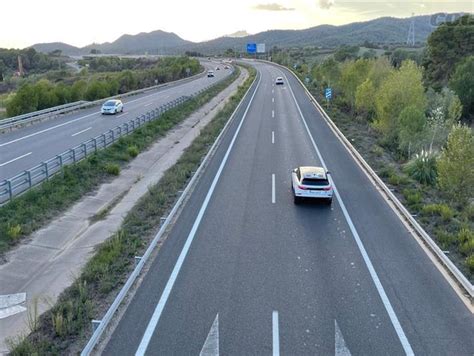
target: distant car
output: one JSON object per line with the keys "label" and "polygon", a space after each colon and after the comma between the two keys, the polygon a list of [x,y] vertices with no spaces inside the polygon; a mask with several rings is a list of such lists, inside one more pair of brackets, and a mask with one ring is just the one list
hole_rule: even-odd
{"label": "distant car", "polygon": [[231,68],[227,65],[225,65],[224,69],[229,69]]}
{"label": "distant car", "polygon": [[120,101],[122,100],[115,99],[113,100],[109,100],[105,102],[102,106],[101,110],[101,114],[115,114],[119,112],[123,112],[124,107],[122,102]]}
{"label": "distant car", "polygon": [[220,67],[217,66],[215,69],[216,70],[220,70]]}
{"label": "distant car", "polygon": [[321,167],[302,166],[297,168],[292,171],[292,183],[291,185],[294,197],[294,203],[297,204],[303,199],[320,200],[326,202],[328,205],[332,203],[333,189],[329,180],[328,177],[329,172],[327,172]]}
{"label": "distant car", "polygon": [[277,85],[282,85],[284,84],[283,77],[277,77],[275,83]]}
{"label": "distant car", "polygon": [[207,77],[214,77],[214,71],[212,70],[208,70],[207,75]]}

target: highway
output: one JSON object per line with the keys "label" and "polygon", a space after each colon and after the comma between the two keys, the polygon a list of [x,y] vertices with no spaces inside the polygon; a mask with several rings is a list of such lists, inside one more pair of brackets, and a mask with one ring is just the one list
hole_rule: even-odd
{"label": "highway", "polygon": [[[474,317],[333,133],[294,77],[287,71],[268,64],[254,63],[260,75],[244,100],[219,147],[169,234],[103,349],[104,355],[219,355],[400,355],[407,354],[430,355],[472,355],[474,351]],[[337,193],[331,207],[321,204],[294,205],[290,185],[292,169],[302,165],[325,165],[329,170]],[[284,86],[274,86],[276,76],[284,76]]]}
{"label": "highway", "polygon": [[206,61],[202,63],[206,69],[214,68],[218,65],[222,70],[215,70],[215,78],[209,78],[205,75],[188,82],[170,83],[166,86],[140,94],[123,98],[125,112],[114,115],[101,115],[99,106],[56,117],[47,121],[18,129],[13,131],[0,134],[0,180],[7,179],[79,144],[86,140],[99,135],[108,130],[175,99],[184,95],[190,95],[229,75],[232,70],[225,70],[223,65]]}

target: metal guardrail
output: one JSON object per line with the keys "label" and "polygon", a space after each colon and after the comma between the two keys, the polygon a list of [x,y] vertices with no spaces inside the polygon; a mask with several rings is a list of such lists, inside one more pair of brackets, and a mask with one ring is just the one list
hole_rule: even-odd
{"label": "metal guardrail", "polygon": [[421,226],[405,207],[359,153],[345,136],[306,87],[297,75],[291,70],[277,63],[271,62],[267,62],[290,71],[294,77],[298,80],[311,100],[322,114],[322,116],[338,137],[346,148],[377,186],[382,190],[385,195],[386,199],[393,203],[398,212],[413,229],[426,245],[442,264],[446,270],[454,279],[457,284],[466,292],[469,299],[473,304],[474,296],[474,286],[458,268],[454,264],[438,246],[429,235]]}
{"label": "metal guardrail", "polygon": [[99,341],[103,333],[109,324],[117,310],[125,298],[130,289],[141,272],[145,264],[152,253],[166,230],[176,214],[209,160],[217,148],[224,134],[227,130],[233,119],[243,103],[256,82],[259,76],[257,75],[238,105],[216,139],[206,155],[181,194],[155,236],[149,245],[125,283],[104,316],[102,320],[97,321],[96,327],[88,342],[82,351],[81,356],[89,356]]}
{"label": "metal guardrail", "polygon": [[59,106],[18,116],[1,120],[0,123],[0,131],[10,129],[19,125],[26,124],[48,118],[54,115],[63,114],[68,112],[91,107],[102,103],[111,99],[118,99],[143,93],[163,87],[173,85],[184,82],[193,80],[198,77],[204,76],[207,71],[204,67],[204,70],[192,76],[169,82],[145,88],[132,91],[114,96],[93,101],[80,101]]}
{"label": "metal guardrail", "polygon": [[182,96],[125,123],[84,142],[79,145],[53,157],[11,178],[0,182],[0,204],[3,204],[11,200],[15,197],[25,192],[35,186],[47,180],[57,173],[61,171],[62,167],[75,163],[100,150],[109,146],[114,143],[121,137],[127,135],[148,122],[157,119],[165,112],[181,104],[202,93],[219,82],[214,83],[200,90],[189,96]]}
{"label": "metal guardrail", "polygon": [[32,119],[37,119],[41,116],[49,116],[52,114],[59,114],[65,112],[82,105],[88,102],[86,101],[78,101],[76,102],[70,103],[42,110],[37,111],[30,113],[4,119],[0,120],[0,130],[16,125],[21,122],[26,122]]}

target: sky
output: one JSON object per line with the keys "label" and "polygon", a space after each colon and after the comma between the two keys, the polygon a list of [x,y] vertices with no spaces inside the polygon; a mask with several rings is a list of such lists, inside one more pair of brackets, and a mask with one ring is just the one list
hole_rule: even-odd
{"label": "sky", "polygon": [[80,47],[93,43],[111,42],[124,34],[134,34],[159,30],[175,33],[184,39],[197,42],[215,38],[241,30],[245,30],[249,33],[255,33],[271,29],[302,29],[324,24],[338,25],[360,21],[364,21],[384,16],[407,17],[413,13],[419,15],[441,12],[474,12],[474,0],[430,0],[421,2],[406,0],[374,0],[370,1],[342,0],[193,0],[135,0],[131,1],[115,0],[22,0],[21,2],[11,1],[3,1],[0,11],[0,48],[23,48],[40,42],[63,42]]}

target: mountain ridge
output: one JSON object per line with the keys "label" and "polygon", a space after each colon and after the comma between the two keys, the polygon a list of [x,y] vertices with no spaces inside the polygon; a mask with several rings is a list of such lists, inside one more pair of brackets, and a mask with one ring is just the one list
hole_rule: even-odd
{"label": "mountain ridge", "polygon": [[[212,40],[200,42],[193,42],[183,39],[175,33],[158,30],[146,33],[142,32],[135,35],[124,34],[114,41],[100,44],[91,44],[80,48],[59,42],[47,43],[40,43],[30,46],[41,52],[50,52],[56,49],[61,49],[65,55],[89,54],[91,50],[97,50],[105,54],[181,54],[187,51],[200,52],[206,54],[218,53],[230,48],[236,50],[243,51],[248,42],[265,43],[267,49],[276,46],[284,48],[289,47],[317,46],[322,47],[336,47],[342,45],[360,45],[367,41],[373,43],[382,44],[404,43],[407,38],[409,27],[412,21],[415,23],[416,33],[415,41],[420,43],[425,42],[430,33],[436,28],[431,22],[436,13],[431,15],[423,15],[407,18],[383,17],[367,21],[357,22],[338,26],[326,24],[316,26],[301,30],[269,30],[254,34],[241,37],[222,36]],[[460,14],[450,14],[455,16]]]}

